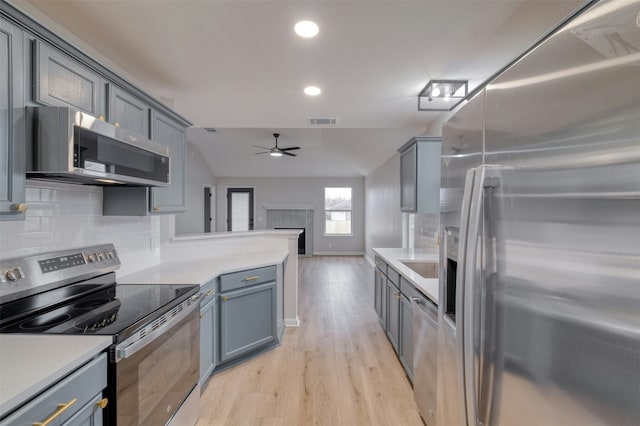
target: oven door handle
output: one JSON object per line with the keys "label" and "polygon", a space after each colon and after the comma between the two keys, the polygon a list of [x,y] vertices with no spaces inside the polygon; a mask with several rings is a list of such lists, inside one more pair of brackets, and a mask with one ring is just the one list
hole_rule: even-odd
{"label": "oven door handle", "polygon": [[[187,300],[151,323],[116,347],[115,352],[115,361],[118,362],[123,359],[129,358],[155,340],[184,318],[193,313],[199,306],[198,300],[201,296],[197,295]],[[154,328],[154,324],[161,324],[161,325]],[[178,308],[182,306],[182,311]],[[140,338],[141,334],[145,337]],[[172,312],[177,311],[175,315]]]}

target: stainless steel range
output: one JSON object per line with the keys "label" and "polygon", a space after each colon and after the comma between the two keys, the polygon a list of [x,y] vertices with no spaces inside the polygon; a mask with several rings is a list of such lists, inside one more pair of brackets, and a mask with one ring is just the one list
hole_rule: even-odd
{"label": "stainless steel range", "polygon": [[199,346],[198,285],[182,285],[116,284],[115,272],[121,264],[113,244],[96,246],[39,254],[21,258],[0,260],[0,333],[33,333],[113,336],[113,343],[109,350],[109,376],[107,394],[109,401],[105,415],[105,424],[122,426],[137,425],[194,424],[197,418],[199,406]]}

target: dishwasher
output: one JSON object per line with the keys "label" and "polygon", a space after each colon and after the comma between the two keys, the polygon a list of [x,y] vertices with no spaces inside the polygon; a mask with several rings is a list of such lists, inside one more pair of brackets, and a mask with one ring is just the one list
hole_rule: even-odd
{"label": "dishwasher", "polygon": [[434,426],[436,422],[437,384],[437,353],[438,309],[436,305],[425,297],[411,297],[413,312],[414,362],[414,397],[422,417],[428,426]]}

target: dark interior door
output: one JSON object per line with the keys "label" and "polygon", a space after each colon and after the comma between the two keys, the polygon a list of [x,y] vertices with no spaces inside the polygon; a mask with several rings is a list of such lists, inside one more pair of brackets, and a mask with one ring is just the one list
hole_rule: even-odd
{"label": "dark interior door", "polygon": [[207,233],[211,232],[211,224],[212,220],[211,213],[211,187],[204,187],[204,198],[203,202],[204,208],[204,232]]}
{"label": "dark interior door", "polygon": [[254,229],[254,192],[253,188],[227,188],[227,231],[245,231]]}

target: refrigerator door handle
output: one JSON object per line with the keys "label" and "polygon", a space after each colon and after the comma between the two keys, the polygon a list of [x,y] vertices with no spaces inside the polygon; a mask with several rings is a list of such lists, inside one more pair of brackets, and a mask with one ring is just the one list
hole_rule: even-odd
{"label": "refrigerator door handle", "polygon": [[458,386],[461,392],[463,407],[459,407],[463,410],[463,418],[465,425],[472,425],[469,414],[475,416],[475,409],[470,409],[470,402],[466,390],[466,375],[467,371],[465,363],[465,341],[466,327],[465,320],[466,316],[465,307],[465,296],[466,290],[464,277],[466,259],[465,255],[468,236],[470,206],[474,185],[476,169],[472,168],[467,171],[461,208],[461,217],[458,250],[458,262],[456,274],[456,335],[456,348],[458,371]]}
{"label": "refrigerator door handle", "polygon": [[461,236],[464,235],[465,242],[460,245],[459,253],[463,255],[461,284],[462,289],[461,302],[463,314],[461,321],[463,330],[462,335],[462,351],[464,374],[464,391],[467,416],[467,424],[471,426],[482,425],[483,423],[479,417],[478,410],[479,365],[482,361],[474,346],[475,337],[474,328],[478,305],[474,299],[482,285],[483,255],[479,241],[483,236],[483,200],[485,191],[499,184],[500,171],[504,167],[488,165],[469,170],[465,184],[465,198],[463,198],[463,208],[465,204],[465,199],[468,195],[467,204],[468,208],[462,211],[467,213],[467,217],[463,217]]}

